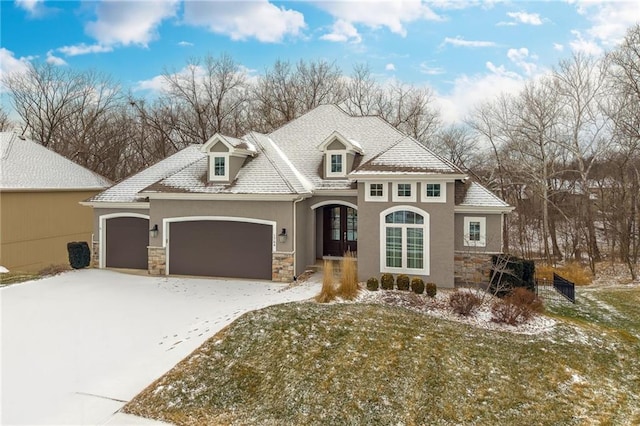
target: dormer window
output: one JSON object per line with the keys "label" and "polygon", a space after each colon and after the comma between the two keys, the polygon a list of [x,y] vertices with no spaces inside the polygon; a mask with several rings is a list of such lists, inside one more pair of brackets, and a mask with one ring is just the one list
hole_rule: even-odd
{"label": "dormer window", "polygon": [[329,151],[326,155],[326,162],[327,166],[326,175],[328,177],[345,177],[346,175],[345,171],[346,155],[345,151],[336,152],[338,151]]}
{"label": "dormer window", "polygon": [[211,155],[210,162],[210,181],[225,181],[229,180],[229,158],[228,154],[216,153]]}
{"label": "dormer window", "polygon": [[338,132],[334,132],[317,147],[324,153],[324,178],[346,178],[354,162],[356,155],[362,155],[363,153],[361,146],[357,141],[345,137]]}

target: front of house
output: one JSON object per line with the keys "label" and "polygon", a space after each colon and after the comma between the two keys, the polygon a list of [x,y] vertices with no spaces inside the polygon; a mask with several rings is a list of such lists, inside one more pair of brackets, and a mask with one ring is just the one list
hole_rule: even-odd
{"label": "front of house", "polygon": [[435,155],[418,142],[400,132],[378,117],[352,117],[334,105],[320,106],[268,135],[252,132],[239,139],[216,134],[204,144],[191,146],[123,181],[83,203],[93,207],[95,221],[93,244],[94,260],[99,267],[145,269],[151,274],[194,275],[289,281],[323,258],[341,258],[348,250],[357,256],[359,278],[364,279],[386,272],[419,276],[442,287],[454,287],[454,276],[461,280],[476,258],[501,251],[502,221],[511,208],[452,164]]}

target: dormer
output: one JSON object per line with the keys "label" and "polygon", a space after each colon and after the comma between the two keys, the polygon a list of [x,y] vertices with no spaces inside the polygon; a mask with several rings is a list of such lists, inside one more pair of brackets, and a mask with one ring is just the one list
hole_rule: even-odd
{"label": "dormer", "polygon": [[347,138],[335,130],[331,135],[322,142],[317,148],[324,153],[323,166],[323,177],[326,179],[345,179],[347,175],[352,169],[356,155],[361,155],[364,153],[361,146],[357,141]]}
{"label": "dormer", "polygon": [[234,180],[246,158],[250,156],[254,156],[257,152],[255,146],[243,139],[233,138],[216,133],[202,146],[201,151],[208,155],[208,181],[213,182],[228,183]]}

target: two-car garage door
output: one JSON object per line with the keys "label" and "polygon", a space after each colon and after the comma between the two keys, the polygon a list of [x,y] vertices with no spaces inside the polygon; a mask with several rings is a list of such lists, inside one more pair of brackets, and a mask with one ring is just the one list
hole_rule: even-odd
{"label": "two-car garage door", "polygon": [[167,245],[169,273],[173,275],[193,275],[261,279],[272,279],[272,247],[273,229],[271,225],[231,221],[205,220],[174,222],[169,223],[169,241]]}

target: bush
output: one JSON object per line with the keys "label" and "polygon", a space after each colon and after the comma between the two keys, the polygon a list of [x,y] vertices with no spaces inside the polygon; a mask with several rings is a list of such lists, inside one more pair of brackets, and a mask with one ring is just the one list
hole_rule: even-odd
{"label": "bush", "polygon": [[546,279],[547,283],[552,283],[553,279],[553,274],[554,272],[577,285],[587,285],[591,283],[593,279],[593,276],[588,268],[577,262],[571,262],[564,265],[554,267],[546,264],[536,265],[536,278],[541,279]]}
{"label": "bush", "polygon": [[436,296],[437,292],[437,287],[435,283],[431,282],[427,283],[426,284],[426,293],[429,297],[433,298]]}
{"label": "bush", "polygon": [[333,266],[332,261],[325,259],[323,267],[323,279],[321,291],[316,297],[315,300],[320,303],[326,303],[331,301],[335,299],[336,295],[336,290],[334,285]]}
{"label": "bush", "polygon": [[411,288],[413,292],[417,294],[421,294],[424,293],[425,287],[424,281],[420,278],[418,277],[414,277],[411,281]]}
{"label": "bush", "polygon": [[407,275],[403,274],[399,274],[396,279],[396,283],[398,290],[407,291],[409,290],[410,286],[410,279]]}
{"label": "bush", "polygon": [[449,305],[456,314],[464,316],[468,316],[474,312],[482,303],[482,299],[474,293],[467,291],[461,291],[457,290],[450,294],[449,299]]}
{"label": "bush", "polygon": [[359,290],[358,286],[357,269],[356,262],[352,254],[349,252],[345,254],[342,260],[342,269],[341,278],[337,292],[340,297],[347,300],[353,300],[357,295]]}
{"label": "bush", "polygon": [[499,323],[505,323],[511,325],[516,325],[525,322],[531,318],[534,312],[542,312],[544,309],[541,299],[534,293],[524,288],[516,288],[507,296],[503,299],[495,302],[492,307],[492,321]]}
{"label": "bush", "polygon": [[68,255],[70,266],[75,269],[79,269],[84,268],[90,265],[91,259],[90,250],[87,242],[71,242],[67,243]]}
{"label": "bush", "polygon": [[368,279],[366,285],[368,290],[371,291],[377,291],[379,288],[379,283],[377,278],[373,277],[372,277]]}
{"label": "bush", "polygon": [[518,287],[524,287],[532,291],[536,290],[534,278],[535,274],[535,262],[523,259],[513,256],[502,254],[492,256],[492,266],[490,278],[491,278],[489,291],[496,296],[501,297],[508,295],[511,290]]}
{"label": "bush", "polygon": [[380,281],[382,289],[387,290],[393,290],[394,286],[394,276],[388,273],[383,273]]}

